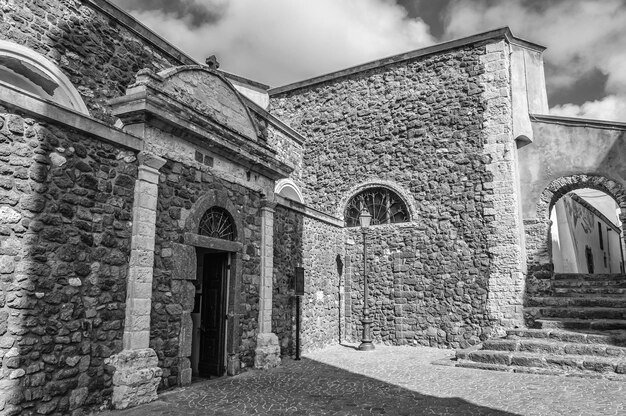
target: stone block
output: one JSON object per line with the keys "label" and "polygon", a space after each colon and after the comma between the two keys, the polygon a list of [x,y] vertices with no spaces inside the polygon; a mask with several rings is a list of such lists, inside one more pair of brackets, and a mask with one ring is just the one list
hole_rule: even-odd
{"label": "stone block", "polygon": [[115,368],[113,379],[113,389],[112,404],[117,409],[123,409],[152,401],[157,398],[157,390],[163,371],[157,366],[158,358],[154,350],[147,348],[136,350],[124,350],[104,361]]}
{"label": "stone block", "polygon": [[277,336],[272,333],[260,333],[257,337],[257,345],[255,352],[254,367],[260,369],[267,369],[279,366],[281,361],[280,356],[280,347]]}
{"label": "stone block", "polygon": [[172,248],[173,254],[172,258],[173,262],[172,273],[172,279],[185,280],[196,280],[197,265],[196,254],[196,250],[194,246],[176,243],[172,243]]}
{"label": "stone block", "polygon": [[181,316],[181,329],[179,337],[179,357],[187,357],[191,356],[191,352],[193,332],[193,323],[190,314],[186,313]]}

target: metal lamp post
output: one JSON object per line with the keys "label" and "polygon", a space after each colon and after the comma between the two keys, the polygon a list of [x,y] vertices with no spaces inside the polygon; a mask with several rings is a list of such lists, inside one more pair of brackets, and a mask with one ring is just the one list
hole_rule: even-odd
{"label": "metal lamp post", "polygon": [[368,295],[367,257],[366,244],[366,231],[371,222],[372,217],[365,206],[364,206],[361,211],[359,219],[363,236],[363,263],[364,285],[364,294],[363,317],[361,321],[362,322],[363,330],[362,341],[358,348],[362,351],[369,351],[374,350],[374,346],[372,342],[370,326],[373,321],[369,316]]}

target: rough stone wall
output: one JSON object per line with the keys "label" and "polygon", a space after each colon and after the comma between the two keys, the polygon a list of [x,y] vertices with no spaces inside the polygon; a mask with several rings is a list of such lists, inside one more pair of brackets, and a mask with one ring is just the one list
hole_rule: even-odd
{"label": "rough stone wall", "polygon": [[295,338],[296,300],[294,296],[295,268],[303,264],[303,214],[279,205],[275,208],[274,227],[274,267],[272,325],[272,332],[278,336],[282,356],[291,356],[295,354]]}
{"label": "rough stone wall", "polygon": [[[371,228],[378,242],[371,260],[378,262],[373,273],[372,285],[373,301],[380,310],[375,335],[390,343],[411,343],[411,334],[415,343],[464,347],[490,336],[498,322],[494,312],[487,309],[493,253],[490,247],[498,230],[492,226],[498,196],[494,196],[494,158],[501,158],[503,154],[485,148],[496,131],[485,131],[486,110],[493,112],[485,73],[492,66],[485,61],[488,44],[465,47],[390,65],[273,96],[271,102],[272,112],[300,131],[307,132],[303,172],[305,203],[332,215],[343,216],[342,202],[357,186],[370,181],[395,183],[410,193],[416,208],[411,227],[389,226]],[[361,277],[357,275],[359,265],[351,262],[349,268],[355,272],[346,282],[346,296],[355,296],[345,312],[357,320]],[[510,123],[506,107],[496,120]],[[348,252],[361,249],[358,244],[347,244]],[[498,140],[505,141],[506,129],[502,126]],[[361,242],[360,236],[349,234],[354,242]],[[396,306],[406,299],[407,303],[396,312]],[[506,85],[507,78],[497,80]],[[495,62],[501,57],[490,56]]]}
{"label": "rough stone wall", "polygon": [[125,303],[127,265],[130,251],[131,215],[137,164],[133,153],[53,125],[0,110],[0,415],[71,414],[76,408],[100,405],[109,401],[112,391],[112,375],[103,360],[121,350]]}
{"label": "rough stone wall", "polygon": [[78,0],[2,0],[0,11],[0,39],[14,42],[28,47],[45,56],[59,67],[81,94],[92,116],[110,123],[115,122],[105,102],[109,99],[124,95],[126,88],[134,82],[136,73],[143,68],[149,68],[156,71],[181,64],[162,55],[153,47],[118,23]]}
{"label": "rough stone wall", "polygon": [[294,168],[293,172],[291,173],[290,177],[299,187],[303,187],[303,160],[304,146],[298,143],[271,125],[268,125],[266,129],[268,145],[277,152],[276,154],[276,158]]}
{"label": "rough stone wall", "polygon": [[304,220],[303,252],[305,253],[303,265],[305,272],[305,295],[302,300],[301,323],[302,353],[325,347],[339,342],[340,304],[339,296],[341,283],[340,278],[341,259],[344,255],[343,233],[341,229],[307,216]]}
{"label": "rough stone wall", "polygon": [[276,209],[274,231],[274,280],[272,330],[278,336],[283,356],[295,355],[296,303],[294,292],[295,267],[301,265],[305,270],[305,294],[301,300],[301,351],[306,352],[325,347],[339,342],[340,312],[340,286],[343,273],[343,235],[341,229],[279,205]]}
{"label": "rough stone wall", "polygon": [[[434,247],[430,237],[436,230],[424,226],[407,224],[400,226],[388,226],[372,227],[366,233],[368,251],[367,270],[370,287],[370,316],[374,319],[372,334],[374,341],[392,345],[414,345],[463,347],[477,342],[489,329],[484,326],[491,321],[484,307],[487,301],[486,276],[481,275],[481,260],[473,258],[470,245],[447,238],[445,234],[439,234]],[[352,301],[351,319],[347,324],[348,340],[360,341],[362,332],[361,324],[363,300],[363,237],[360,229],[349,229],[347,250],[345,255],[349,258],[351,287],[346,294]],[[456,228],[449,223],[447,233],[454,233]]]}
{"label": "rough stone wall", "polygon": [[191,310],[185,303],[194,300],[181,298],[175,294],[181,292],[175,285],[191,284],[187,281],[171,280],[174,265],[173,252],[173,243],[184,243],[184,219],[194,203],[207,192],[214,190],[225,194],[238,211],[232,215],[241,215],[245,229],[236,231],[244,234],[246,243],[242,255],[242,276],[241,293],[237,294],[239,313],[239,332],[241,336],[239,348],[240,362],[247,367],[253,366],[258,314],[260,263],[259,245],[261,240],[260,233],[260,194],[242,186],[221,179],[214,175],[208,167],[191,167],[178,162],[168,161],[161,169],[158,200],[151,324],[151,336],[150,347],[156,351],[159,358],[159,366],[164,370],[161,386],[165,388],[177,385],[177,380],[179,368],[184,368],[186,364],[180,363],[179,340],[183,310]]}

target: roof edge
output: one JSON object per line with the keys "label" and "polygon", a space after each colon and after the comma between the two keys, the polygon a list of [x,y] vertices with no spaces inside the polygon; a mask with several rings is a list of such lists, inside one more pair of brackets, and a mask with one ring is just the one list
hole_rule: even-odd
{"label": "roof edge", "polygon": [[256,88],[265,92],[270,89],[270,86],[254,80],[235,74],[222,70],[218,70],[218,72],[222,73],[226,78],[232,81],[236,81],[243,84]]}
{"label": "roof edge", "polygon": [[553,115],[539,114],[530,114],[531,122],[542,122],[551,124],[555,124],[571,126],[600,128],[616,130],[626,130],[626,122],[620,122],[604,120],[570,117]]}
{"label": "roof edge", "polygon": [[152,30],[128,13],[108,0],[81,0],[81,2],[90,6],[110,17],[130,31],[149,43],[163,53],[184,65],[198,65],[199,63],[193,58],[175,46]]}
{"label": "roof edge", "polygon": [[505,39],[510,43],[523,47],[536,50],[540,52],[545,51],[545,47],[522,39],[514,36],[508,26],[480,33],[466,37],[444,42],[423,48],[387,57],[351,67],[282,86],[273,88],[268,91],[269,95],[272,96],[306,87],[373,69],[445,51],[493,39]]}

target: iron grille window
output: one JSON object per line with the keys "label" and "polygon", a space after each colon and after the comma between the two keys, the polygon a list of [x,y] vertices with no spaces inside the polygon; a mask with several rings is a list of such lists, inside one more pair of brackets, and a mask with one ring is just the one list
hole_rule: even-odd
{"label": "iron grille window", "polygon": [[208,209],[200,221],[199,230],[200,235],[232,241],[235,240],[235,228],[233,218],[225,209],[218,207],[213,207]]}
{"label": "iron grille window", "polygon": [[352,198],[351,197],[345,212],[345,221],[347,227],[353,227],[360,226],[359,218],[363,207],[366,207],[372,217],[371,225],[398,223],[410,221],[407,207],[403,200],[395,193],[387,188],[379,187],[365,189]]}

